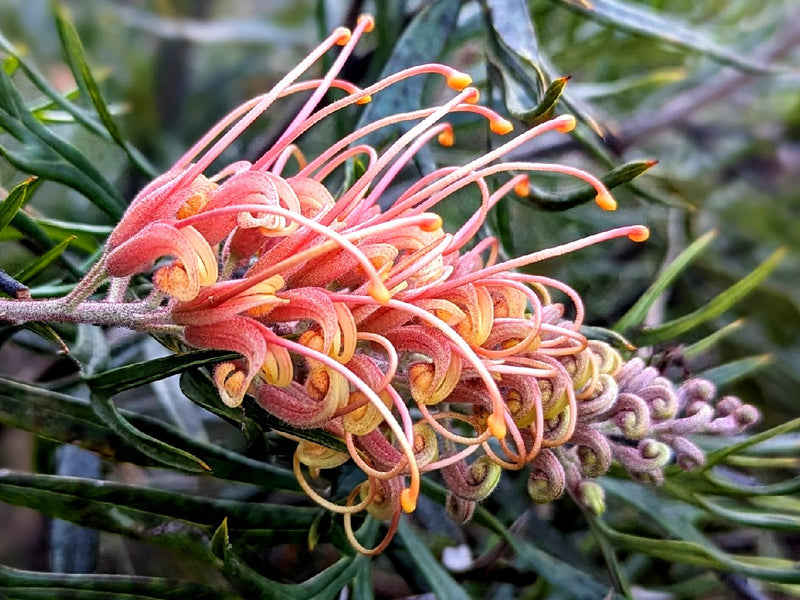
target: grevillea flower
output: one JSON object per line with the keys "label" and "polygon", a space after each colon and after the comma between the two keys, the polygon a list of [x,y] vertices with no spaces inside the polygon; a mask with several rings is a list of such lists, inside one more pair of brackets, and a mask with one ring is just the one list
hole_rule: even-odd
{"label": "grevillea flower", "polygon": [[[564,173],[593,185],[600,208],[612,211],[617,205],[598,178],[572,167],[548,163],[502,162],[502,157],[540,134],[570,132],[576,119],[564,114],[525,131],[463,165],[440,168],[403,187],[399,175],[425,144],[455,144],[447,116],[460,111],[484,120],[498,137],[511,133],[512,123],[477,102],[479,94],[466,74],[439,63],[409,68],[362,89],[336,77],[360,37],[374,26],[370,17],[361,17],[353,32],[340,27],[271,90],[228,113],[167,172],[140,191],[111,235],[102,258],[70,295],[60,300],[7,302],[13,319],[48,319],[120,324],[147,331],[178,334],[187,346],[239,352],[241,359],[217,365],[213,376],[223,403],[235,409],[249,393],[262,408],[297,429],[320,430],[341,438],[347,453],[300,440],[292,464],[301,486],[316,502],[342,515],[351,544],[363,553],[378,553],[390,540],[402,511],[415,510],[422,473],[439,470],[450,491],[447,506],[458,520],[468,519],[476,503],[492,492],[504,470],[530,469],[529,492],[534,501],[551,501],[567,490],[580,502],[597,509],[603,502],[593,478],[603,474],[615,458],[635,477],[657,482],[673,453],[686,468],[702,462],[702,452],[685,436],[696,431],[722,433],[737,431],[758,418],[753,409],[726,398],[711,409],[709,384],[691,380],[678,389],[636,358],[625,364],[617,351],[580,333],[584,312],[580,295],[559,281],[517,270],[540,261],[614,238],[646,241],[649,231],[641,225],[621,227],[527,255],[500,261],[495,238],[475,239],[492,207],[510,193],[525,194],[530,172]],[[299,148],[301,137],[323,119],[347,107],[365,103],[399,80],[427,75],[441,76],[454,93],[444,104],[388,116],[360,128],[309,158]],[[240,161],[208,173],[219,155],[280,97],[311,91],[310,97],[272,147],[252,163]],[[352,459],[366,477],[339,503],[327,497],[313,485],[322,472]],[[470,185],[480,193],[480,206],[458,231],[446,232],[435,206]],[[363,511],[390,522],[388,535],[375,549],[364,548],[353,533],[351,515]],[[129,277],[152,271],[153,293],[145,300],[130,301],[124,294]],[[380,152],[364,142],[369,133],[404,122],[406,131]],[[324,54],[338,44],[342,49],[323,79],[298,80]],[[87,300],[106,276],[113,281],[106,301]],[[358,156],[364,171],[353,181],[341,176]],[[335,87],[346,95],[320,107],[321,98]],[[567,295],[570,309],[551,300],[551,291]]]}

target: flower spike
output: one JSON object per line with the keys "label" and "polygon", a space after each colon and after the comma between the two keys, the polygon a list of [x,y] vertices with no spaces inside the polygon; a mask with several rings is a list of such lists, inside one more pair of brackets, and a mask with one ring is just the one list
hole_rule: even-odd
{"label": "flower spike", "polygon": [[[529,469],[528,492],[534,502],[550,502],[566,492],[584,507],[600,513],[606,501],[594,478],[605,474],[613,460],[638,480],[659,483],[670,460],[687,469],[703,464],[703,452],[687,437],[697,433],[725,435],[737,434],[758,419],[758,411],[731,396],[714,403],[715,386],[696,378],[677,387],[638,357],[625,361],[614,348],[584,336],[585,305],[577,291],[563,282],[519,269],[602,242],[624,237],[644,243],[650,232],[643,224],[619,227],[521,256],[502,258],[500,241],[484,233],[491,210],[509,194],[528,196],[531,176],[539,172],[565,174],[592,185],[600,209],[615,210],[617,203],[599,178],[569,165],[503,160],[534,137],[551,132],[567,134],[577,126],[573,115],[561,115],[527,129],[462,164],[441,166],[415,178],[414,160],[432,142],[448,148],[459,143],[448,120],[455,112],[483,122],[494,135],[510,135],[513,123],[479,102],[480,94],[468,74],[438,62],[410,67],[363,88],[339,77],[361,36],[375,28],[372,17],[360,16],[352,30],[339,27],[269,91],[238,106],[219,121],[166,172],[140,191],[110,236],[97,263],[66,298],[0,300],[0,318],[17,323],[45,320],[120,325],[176,340],[178,347],[232,351],[241,356],[213,367],[213,377],[222,405],[238,408],[249,394],[265,412],[297,429],[336,437],[336,448],[300,440],[291,462],[299,486],[319,505],[342,516],[345,534],[356,551],[372,556],[390,544],[402,514],[416,510],[423,472],[440,471],[448,487],[447,509],[463,522],[495,487],[504,470]],[[336,112],[365,103],[401,80],[434,74],[453,90],[441,104],[382,117],[319,149],[303,136]],[[274,143],[253,163],[239,159],[209,174],[210,167],[237,138],[281,98],[305,92],[309,96]],[[446,232],[437,207],[474,184],[480,203],[455,232]],[[323,472],[351,461],[364,477],[338,504],[319,483]],[[353,528],[352,516],[364,511],[387,524],[386,536],[376,547],[364,548]],[[302,78],[316,62],[335,47],[338,54],[321,78]],[[370,144],[371,134],[396,129],[402,130],[381,149]],[[139,301],[143,275],[150,275],[151,295]],[[322,105],[323,97],[335,87],[339,98]],[[91,298],[111,278],[105,299]]]}

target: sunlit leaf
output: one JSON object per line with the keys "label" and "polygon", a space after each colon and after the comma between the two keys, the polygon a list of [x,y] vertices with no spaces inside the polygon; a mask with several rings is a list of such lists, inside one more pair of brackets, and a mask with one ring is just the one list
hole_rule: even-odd
{"label": "sunlit leaf", "polygon": [[639,343],[646,345],[675,338],[703,323],[721,315],[761,284],[783,259],[787,252],[787,248],[781,248],[768,257],[762,264],[749,274],[723,292],[709,301],[702,307],[693,312],[668,322],[644,330],[635,338]]}
{"label": "sunlit leaf", "polygon": [[700,27],[688,24],[667,13],[655,10],[643,5],[623,0],[556,0],[561,4],[567,6],[581,14],[623,30],[647,36],[672,46],[698,53],[749,72],[761,72],[770,71],[768,67],[750,59],[745,52],[720,45],[707,33],[702,31]]}
{"label": "sunlit leaf", "polygon": [[115,122],[89,66],[86,61],[84,49],[77,32],[68,15],[66,8],[59,2],[54,2],[53,7],[57,29],[67,61],[74,76],[82,95],[89,98],[111,139],[121,147],[135,165],[150,176],[154,176],[154,170],[139,152],[134,149],[123,137]]}
{"label": "sunlit leaf", "polygon": [[35,177],[30,177],[18,184],[9,192],[7,197],[0,202],[0,231],[4,229],[14,218],[20,209],[31,198],[40,181]]}
{"label": "sunlit leaf", "polygon": [[713,241],[717,234],[717,230],[711,230],[694,241],[684,250],[660,273],[658,277],[624,316],[620,318],[614,326],[615,331],[624,332],[642,324],[648,311],[653,304],[680,275],[708,246]]}
{"label": "sunlit leaf", "polygon": [[0,153],[13,165],[23,171],[48,179],[60,182],[81,192],[94,204],[114,219],[121,217],[124,205],[118,192],[110,182],[97,170],[92,161],[71,144],[54,133],[37,120],[29,111],[8,75],[0,70],[0,126],[16,139],[26,144],[22,150],[16,151],[4,146],[0,146]]}
{"label": "sunlit leaf", "polygon": [[708,336],[690,345],[683,348],[682,353],[686,359],[691,359],[702,355],[717,345],[721,341],[733,333],[739,330],[745,323],[745,319],[737,319],[714,332]]}
{"label": "sunlit leaf", "polygon": [[53,248],[49,250],[15,274],[15,278],[22,282],[27,282],[31,280],[43,271],[60,257],[75,237],[70,236],[58,244]]}

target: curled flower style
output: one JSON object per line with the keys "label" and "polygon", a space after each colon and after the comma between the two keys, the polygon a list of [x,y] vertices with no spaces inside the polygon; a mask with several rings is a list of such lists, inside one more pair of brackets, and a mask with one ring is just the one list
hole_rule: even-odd
{"label": "curled flower style", "polygon": [[[580,333],[585,310],[579,294],[559,281],[518,270],[616,237],[645,242],[649,231],[642,225],[623,226],[522,256],[499,260],[499,242],[491,237],[476,239],[491,208],[509,194],[524,193],[534,172],[561,173],[592,185],[600,209],[613,210],[617,205],[601,181],[574,166],[501,160],[513,150],[546,132],[567,133],[575,127],[575,118],[563,114],[529,129],[462,165],[442,167],[408,184],[399,176],[422,148],[434,142],[446,147],[457,143],[446,117],[461,112],[486,121],[494,135],[508,135],[512,123],[477,102],[479,94],[467,75],[443,64],[425,64],[401,71],[362,89],[337,77],[360,37],[374,27],[371,17],[361,17],[353,31],[339,28],[268,92],[233,109],[166,172],[140,191],[110,236],[101,259],[74,291],[63,299],[5,301],[0,313],[17,320],[47,319],[123,325],[148,332],[178,334],[187,347],[235,351],[242,357],[216,366],[213,378],[223,403],[236,409],[249,393],[259,407],[297,429],[320,430],[341,438],[346,452],[299,441],[292,465],[301,487],[320,505],[343,515],[346,534],[355,548],[370,555],[388,545],[402,512],[415,511],[422,473],[439,471],[450,490],[448,509],[462,522],[495,487],[503,470],[530,469],[528,489],[535,502],[555,500],[565,490],[596,511],[603,507],[602,487],[589,480],[605,473],[615,458],[631,473],[655,481],[672,454],[685,467],[702,463],[702,453],[685,437],[696,432],[737,433],[758,418],[755,410],[727,398],[712,406],[714,390],[696,379],[677,388],[637,358],[625,363],[615,350]],[[336,112],[364,103],[400,80],[425,75],[440,76],[454,93],[442,104],[384,117],[359,128],[311,157],[300,151],[303,135]],[[310,91],[309,98],[274,144],[254,162],[238,161],[210,174],[209,169],[225,149],[280,98]],[[436,206],[470,185],[480,194],[480,206],[457,232],[446,232]],[[365,477],[343,498],[329,498],[314,485],[319,476],[351,460]],[[387,537],[374,549],[363,548],[352,529],[352,515],[364,511],[389,523]],[[129,278],[152,272],[153,293],[142,301],[125,297]],[[325,53],[338,44],[342,49],[322,79],[299,80]],[[365,143],[371,133],[403,123],[405,131],[381,151]],[[107,276],[115,283],[105,301],[89,299]],[[323,106],[319,101],[332,90],[345,95]],[[565,294],[571,307],[553,302],[552,293]],[[357,156],[364,166],[354,179],[350,170]]]}

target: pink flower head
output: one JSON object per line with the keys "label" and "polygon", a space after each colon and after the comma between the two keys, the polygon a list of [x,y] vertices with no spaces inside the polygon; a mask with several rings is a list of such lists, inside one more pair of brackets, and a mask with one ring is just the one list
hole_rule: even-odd
{"label": "pink flower head", "polygon": [[[362,16],[353,32],[339,28],[270,91],[233,109],[166,172],[136,197],[110,238],[104,260],[105,271],[118,279],[146,271],[165,257],[172,260],[155,271],[156,302],[189,346],[237,351],[242,359],[216,366],[214,378],[224,403],[235,408],[249,392],[262,408],[297,428],[321,429],[340,437],[350,452],[342,453],[302,441],[295,454],[294,469],[303,488],[320,504],[345,515],[345,528],[354,546],[367,554],[381,550],[391,537],[401,511],[415,510],[422,471],[442,470],[457,505],[476,502],[492,491],[502,468],[545,470],[544,450],[566,443],[577,430],[585,440],[595,440],[578,421],[582,389],[595,386],[599,371],[585,337],[579,331],[584,311],[578,294],[559,282],[515,271],[539,261],[620,236],[643,242],[649,233],[642,225],[623,227],[500,263],[495,239],[474,240],[491,208],[510,192],[524,193],[530,172],[559,172],[585,180],[595,189],[601,209],[617,206],[599,179],[572,167],[546,163],[500,162],[501,158],[540,134],[572,131],[576,119],[565,114],[528,130],[464,165],[443,167],[406,185],[399,176],[421,148],[435,141],[446,147],[455,144],[452,127],[444,121],[452,112],[469,113],[485,120],[493,133],[506,136],[513,128],[510,122],[477,102],[479,96],[468,75],[442,64],[428,64],[407,69],[362,89],[336,77],[361,35],[373,28],[372,19]],[[378,119],[307,158],[301,150],[303,135],[322,120],[347,107],[365,103],[399,80],[437,74],[456,92],[443,104]],[[207,176],[209,167],[231,143],[279,98],[304,91],[312,94],[273,146],[254,162],[237,162]],[[367,476],[343,505],[334,504],[314,488],[313,477],[351,459]],[[434,210],[441,201],[473,184],[481,194],[480,207],[461,228],[450,234]],[[391,521],[389,535],[377,549],[362,548],[351,528],[349,515],[364,510]],[[408,124],[404,133],[380,152],[364,142],[369,134],[400,123]],[[322,79],[298,80],[318,59],[336,44],[343,47]],[[356,156],[364,162],[364,172],[340,193],[332,182]],[[564,309],[550,300],[549,289],[566,293],[574,305],[574,318],[563,318]],[[346,95],[322,107],[319,101],[334,87]]]}

